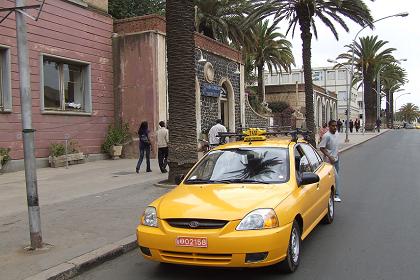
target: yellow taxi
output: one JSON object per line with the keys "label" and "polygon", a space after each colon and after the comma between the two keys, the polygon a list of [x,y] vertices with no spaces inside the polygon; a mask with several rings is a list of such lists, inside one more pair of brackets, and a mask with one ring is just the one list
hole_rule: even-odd
{"label": "yellow taxi", "polygon": [[223,267],[257,267],[277,264],[286,271],[291,272],[296,270],[300,262],[301,243],[320,221],[331,224],[334,218],[335,171],[332,165],[323,161],[318,153],[307,141],[297,138],[297,134],[292,133],[293,137],[279,137],[258,129],[246,130],[244,140],[222,145],[208,152],[186,175],[179,178],[179,185],[171,191],[151,203],[145,210],[141,218],[141,222],[137,229],[137,242],[144,257],[158,262],[187,265]]}

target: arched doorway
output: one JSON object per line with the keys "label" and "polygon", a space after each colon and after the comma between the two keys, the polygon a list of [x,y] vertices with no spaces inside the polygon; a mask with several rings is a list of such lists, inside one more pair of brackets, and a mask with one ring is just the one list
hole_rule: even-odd
{"label": "arched doorway", "polygon": [[322,102],[320,97],[318,97],[317,100],[317,120],[316,122],[318,127],[322,127]]}
{"label": "arched doorway", "polygon": [[227,78],[223,78],[220,83],[222,87],[222,92],[219,98],[219,116],[222,121],[222,124],[226,127],[229,132],[235,132],[235,105],[234,92],[233,87],[231,83]]}

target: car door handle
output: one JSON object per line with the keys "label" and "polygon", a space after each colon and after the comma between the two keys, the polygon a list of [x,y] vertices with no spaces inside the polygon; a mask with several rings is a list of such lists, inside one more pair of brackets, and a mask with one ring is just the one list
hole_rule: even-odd
{"label": "car door handle", "polygon": [[318,182],[316,190],[317,189],[318,191],[320,187]]}

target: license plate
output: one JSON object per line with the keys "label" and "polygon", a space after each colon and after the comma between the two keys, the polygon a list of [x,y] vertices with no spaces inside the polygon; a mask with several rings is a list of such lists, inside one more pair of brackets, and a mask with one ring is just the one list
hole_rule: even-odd
{"label": "license plate", "polygon": [[200,238],[192,237],[177,237],[176,240],[176,244],[177,246],[186,247],[193,247],[206,248],[208,247],[207,238],[205,237],[198,237]]}

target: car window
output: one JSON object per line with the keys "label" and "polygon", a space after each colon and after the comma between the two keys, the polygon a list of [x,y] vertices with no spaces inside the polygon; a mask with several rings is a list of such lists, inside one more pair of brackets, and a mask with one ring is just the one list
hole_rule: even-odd
{"label": "car window", "polygon": [[300,146],[307,157],[311,165],[312,169],[312,171],[314,171],[320,166],[321,162],[318,155],[316,153],[312,147],[306,144],[301,144]]}
{"label": "car window", "polygon": [[189,184],[223,181],[227,183],[244,182],[281,183],[286,182],[289,177],[289,163],[288,150],[284,148],[266,147],[247,147],[245,148],[238,148],[218,150],[209,152],[190,174],[184,183]]}
{"label": "car window", "polygon": [[311,172],[311,165],[306,155],[305,155],[299,145],[296,149],[295,147],[295,165],[296,171],[298,174],[299,175],[303,173],[301,172]]}

